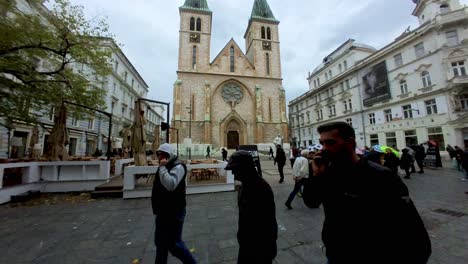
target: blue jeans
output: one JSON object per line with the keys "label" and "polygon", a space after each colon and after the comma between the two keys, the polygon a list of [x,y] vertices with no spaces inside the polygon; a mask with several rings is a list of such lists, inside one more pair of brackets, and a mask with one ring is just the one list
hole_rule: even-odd
{"label": "blue jeans", "polygon": [[302,194],[301,188],[306,180],[307,180],[306,178],[302,178],[302,179],[296,182],[293,190],[290,194],[286,202],[288,204],[290,204],[293,200],[295,196],[296,196],[298,192],[301,192]]}
{"label": "blue jeans", "polygon": [[168,252],[169,252],[184,263],[191,264],[197,262],[187,248],[185,244],[182,240],[182,233],[184,220],[186,213],[185,207],[184,209],[174,214],[156,214],[155,221],[156,226],[155,233],[156,257],[155,264],[167,264]]}

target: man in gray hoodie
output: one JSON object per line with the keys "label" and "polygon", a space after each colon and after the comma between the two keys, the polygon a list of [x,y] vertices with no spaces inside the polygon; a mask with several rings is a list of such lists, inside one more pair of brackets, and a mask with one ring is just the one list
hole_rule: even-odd
{"label": "man in gray hoodie", "polygon": [[168,251],[184,263],[196,263],[196,261],[182,240],[182,232],[184,220],[186,213],[186,167],[173,152],[173,147],[169,144],[165,143],[160,146],[156,153],[159,162],[159,166],[157,171],[153,185],[151,201],[156,225],[155,232],[156,258],[156,264],[167,264]]}

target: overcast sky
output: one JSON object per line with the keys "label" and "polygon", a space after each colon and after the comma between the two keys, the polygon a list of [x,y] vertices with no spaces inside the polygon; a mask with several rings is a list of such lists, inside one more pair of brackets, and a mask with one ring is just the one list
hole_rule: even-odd
{"label": "overcast sky", "polygon": [[[306,77],[322,60],[326,56],[350,37],[358,42],[368,44],[379,49],[395,39],[409,26],[413,29],[419,25],[417,19],[411,15],[415,5],[411,0],[328,0],[324,1],[312,0],[267,0],[276,18],[280,21],[279,28],[280,35],[283,83],[288,101],[306,92],[308,88]],[[84,6],[86,16],[91,18],[96,16],[107,17],[111,32],[115,34],[117,41],[123,45],[122,50],[150,87],[149,98],[172,103],[172,88],[176,78],[178,54],[179,8],[186,0],[71,0],[72,3]],[[210,62],[232,37],[244,50],[244,42],[243,38],[251,12],[254,0],[207,0],[208,4],[213,13],[213,21]],[[461,0],[465,5],[468,0]]]}

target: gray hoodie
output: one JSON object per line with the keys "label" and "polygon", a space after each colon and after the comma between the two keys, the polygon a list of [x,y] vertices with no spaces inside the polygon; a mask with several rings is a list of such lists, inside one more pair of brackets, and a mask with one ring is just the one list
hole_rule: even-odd
{"label": "gray hoodie", "polygon": [[[167,170],[166,166],[159,166],[159,175],[161,183],[169,192],[175,190],[178,185],[183,178],[185,173],[184,169],[182,165],[177,165],[169,171]],[[169,154],[170,158],[169,158],[168,162],[175,161],[178,157],[174,154],[173,147],[169,144],[164,142],[157,151],[158,152],[160,151]]]}

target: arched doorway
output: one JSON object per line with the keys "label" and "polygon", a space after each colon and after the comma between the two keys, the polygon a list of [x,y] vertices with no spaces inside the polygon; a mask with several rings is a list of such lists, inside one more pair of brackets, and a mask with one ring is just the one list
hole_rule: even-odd
{"label": "arched doorway", "polygon": [[236,148],[239,144],[239,133],[236,131],[228,131],[227,136],[227,145],[228,149],[236,149]]}

